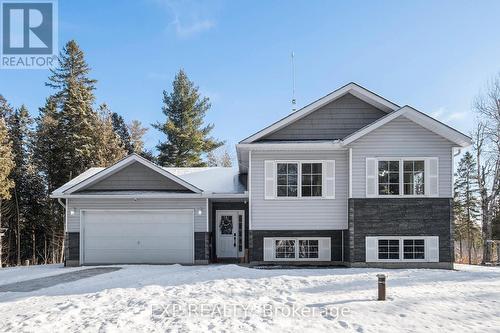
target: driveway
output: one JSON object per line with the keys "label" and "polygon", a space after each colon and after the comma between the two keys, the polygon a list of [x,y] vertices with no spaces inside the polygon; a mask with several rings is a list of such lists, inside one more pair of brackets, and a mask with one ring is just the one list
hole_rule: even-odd
{"label": "driveway", "polygon": [[91,277],[120,270],[120,267],[98,267],[96,268],[91,268],[47,277],[39,278],[3,285],[0,286],[0,292],[29,292],[55,286],[64,283],[72,282]]}

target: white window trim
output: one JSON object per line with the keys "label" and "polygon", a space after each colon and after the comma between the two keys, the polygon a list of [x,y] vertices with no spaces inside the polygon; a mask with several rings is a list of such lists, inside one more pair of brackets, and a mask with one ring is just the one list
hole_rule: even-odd
{"label": "white window trim", "polygon": [[[335,196],[331,197],[326,197],[326,186],[325,181],[326,177],[325,170],[324,166],[327,161],[336,161],[334,160],[274,160],[274,177],[275,181],[274,186],[275,187],[274,192],[275,194],[273,199],[278,200],[330,200],[335,199]],[[277,191],[278,184],[277,169],[277,163],[298,163],[297,197],[282,196],[278,196]],[[302,163],[322,163],[322,196],[302,196]],[[334,169],[334,192],[335,190],[336,174]],[[336,165],[334,162],[334,166],[336,169]]]}
{"label": "white window trim", "polygon": [[[320,245],[321,247],[321,240],[329,239],[329,237],[274,237],[270,239],[272,239],[273,245],[273,260],[276,261],[324,261],[320,256],[321,250]],[[318,240],[318,258],[299,258],[299,240]],[[276,258],[276,240],[291,240],[295,241],[295,258]]]}
{"label": "white window trim", "polygon": [[[384,198],[399,198],[403,197],[408,198],[431,197],[428,190],[428,183],[429,179],[428,170],[426,170],[428,165],[428,161],[435,157],[376,157],[375,160],[376,160],[377,174],[375,179],[376,183],[376,193],[375,197]],[[379,188],[378,165],[379,161],[399,161],[399,195],[385,195],[379,194]],[[416,161],[420,160],[424,161],[424,194],[418,195],[408,195],[404,194],[404,176],[403,161]],[[439,187],[439,169],[437,175],[438,180],[437,182]]]}
{"label": "white window trim", "polygon": [[[428,246],[428,238],[433,236],[369,236],[375,238],[377,242],[376,251],[376,259],[369,262],[430,262],[428,251],[429,251]],[[378,240],[393,240],[395,239],[399,240],[399,259],[379,259],[378,254],[379,256],[378,249]],[[409,239],[413,240],[417,240],[424,239],[424,259],[404,259],[404,241]]]}

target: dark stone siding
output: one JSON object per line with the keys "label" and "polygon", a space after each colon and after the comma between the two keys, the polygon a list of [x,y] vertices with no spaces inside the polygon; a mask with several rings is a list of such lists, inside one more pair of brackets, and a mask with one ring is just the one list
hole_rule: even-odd
{"label": "dark stone siding", "polygon": [[209,249],[210,243],[209,245],[210,234],[207,232],[195,232],[194,234],[195,260],[209,260]]}
{"label": "dark stone siding", "polygon": [[440,262],[454,262],[452,219],[452,203],[450,198],[370,198],[368,199],[349,199],[349,237],[350,261],[354,263],[365,262],[365,236],[439,236],[439,254]]}
{"label": "dark stone siding", "polygon": [[[273,231],[252,230],[250,233],[250,239],[249,256],[250,262],[261,262],[264,260],[263,255],[263,239],[266,237],[331,237],[331,261],[342,262],[342,234],[343,230],[271,230]],[[347,229],[343,231],[347,234]]]}
{"label": "dark stone siding", "polygon": [[[212,231],[216,230],[216,210],[244,210],[245,214],[245,226],[244,241],[245,249],[249,249],[249,222],[248,203],[242,202],[212,202],[211,221],[211,229]],[[215,233],[212,232],[210,236],[210,257],[211,261],[215,262],[217,261],[216,254],[216,240]]]}
{"label": "dark stone siding", "polygon": [[65,243],[65,261],[79,261],[80,249],[80,233],[78,232],[68,232],[67,234],[66,232]]}

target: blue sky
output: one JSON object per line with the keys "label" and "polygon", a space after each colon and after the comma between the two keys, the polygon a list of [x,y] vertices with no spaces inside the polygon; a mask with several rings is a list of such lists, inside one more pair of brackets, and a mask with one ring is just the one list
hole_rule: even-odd
{"label": "blue sky", "polygon": [[[474,117],[470,110],[472,101],[487,80],[500,71],[500,1],[222,1],[204,1],[200,2],[161,0],[125,1],[79,1],[59,0],[59,47],[72,38],[78,41],[92,69],[92,77],[98,80],[96,95],[98,103],[106,102],[112,110],[121,114],[128,120],[137,119],[148,125],[163,118],[161,111],[162,89],[170,90],[173,77],[180,68],[184,68],[189,76],[212,101],[212,109],[205,120],[215,124],[214,135],[231,145],[289,113],[292,90],[290,52],[295,51],[296,75],[296,97],[299,108],[352,80],[400,105],[409,104],[467,133],[472,129]],[[0,70],[0,91],[14,107],[25,103],[34,115],[52,90],[44,86],[48,73],[44,70]],[[152,147],[163,137],[151,128],[146,138],[147,146]]]}

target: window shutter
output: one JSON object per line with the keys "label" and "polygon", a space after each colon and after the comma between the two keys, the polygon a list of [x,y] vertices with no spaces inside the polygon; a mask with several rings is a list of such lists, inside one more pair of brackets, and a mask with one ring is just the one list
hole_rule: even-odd
{"label": "window shutter", "polygon": [[366,257],[365,261],[368,262],[374,262],[378,261],[378,241],[377,237],[366,237],[365,243],[366,247]]}
{"label": "window shutter", "polygon": [[265,163],[265,168],[264,172],[265,176],[265,199],[274,199],[275,197],[276,186],[275,183],[275,165],[274,161],[269,161],[267,160],[263,163]]}
{"label": "window shutter", "polygon": [[378,191],[377,186],[377,159],[373,158],[366,158],[366,197],[372,197],[376,196]]}
{"label": "window shutter", "polygon": [[319,247],[319,260],[324,261],[331,261],[331,238],[321,238],[318,243]]}
{"label": "window shutter", "polygon": [[328,160],[323,163],[324,176],[323,187],[323,196],[326,198],[330,199],[334,199],[335,197],[335,161],[333,160]]}
{"label": "window shutter", "polygon": [[426,159],[426,169],[425,169],[427,177],[426,182],[427,183],[426,190],[426,195],[435,197],[439,195],[439,187],[438,176],[439,172],[438,159],[437,157],[433,158],[430,158]]}
{"label": "window shutter", "polygon": [[430,237],[426,237],[425,241],[426,253],[426,260],[429,262],[439,262],[439,237],[437,236],[432,236]]}
{"label": "window shutter", "polygon": [[264,261],[274,261],[274,245],[273,247],[274,239],[272,238],[264,238],[264,250],[263,248],[264,253],[263,255]]}

